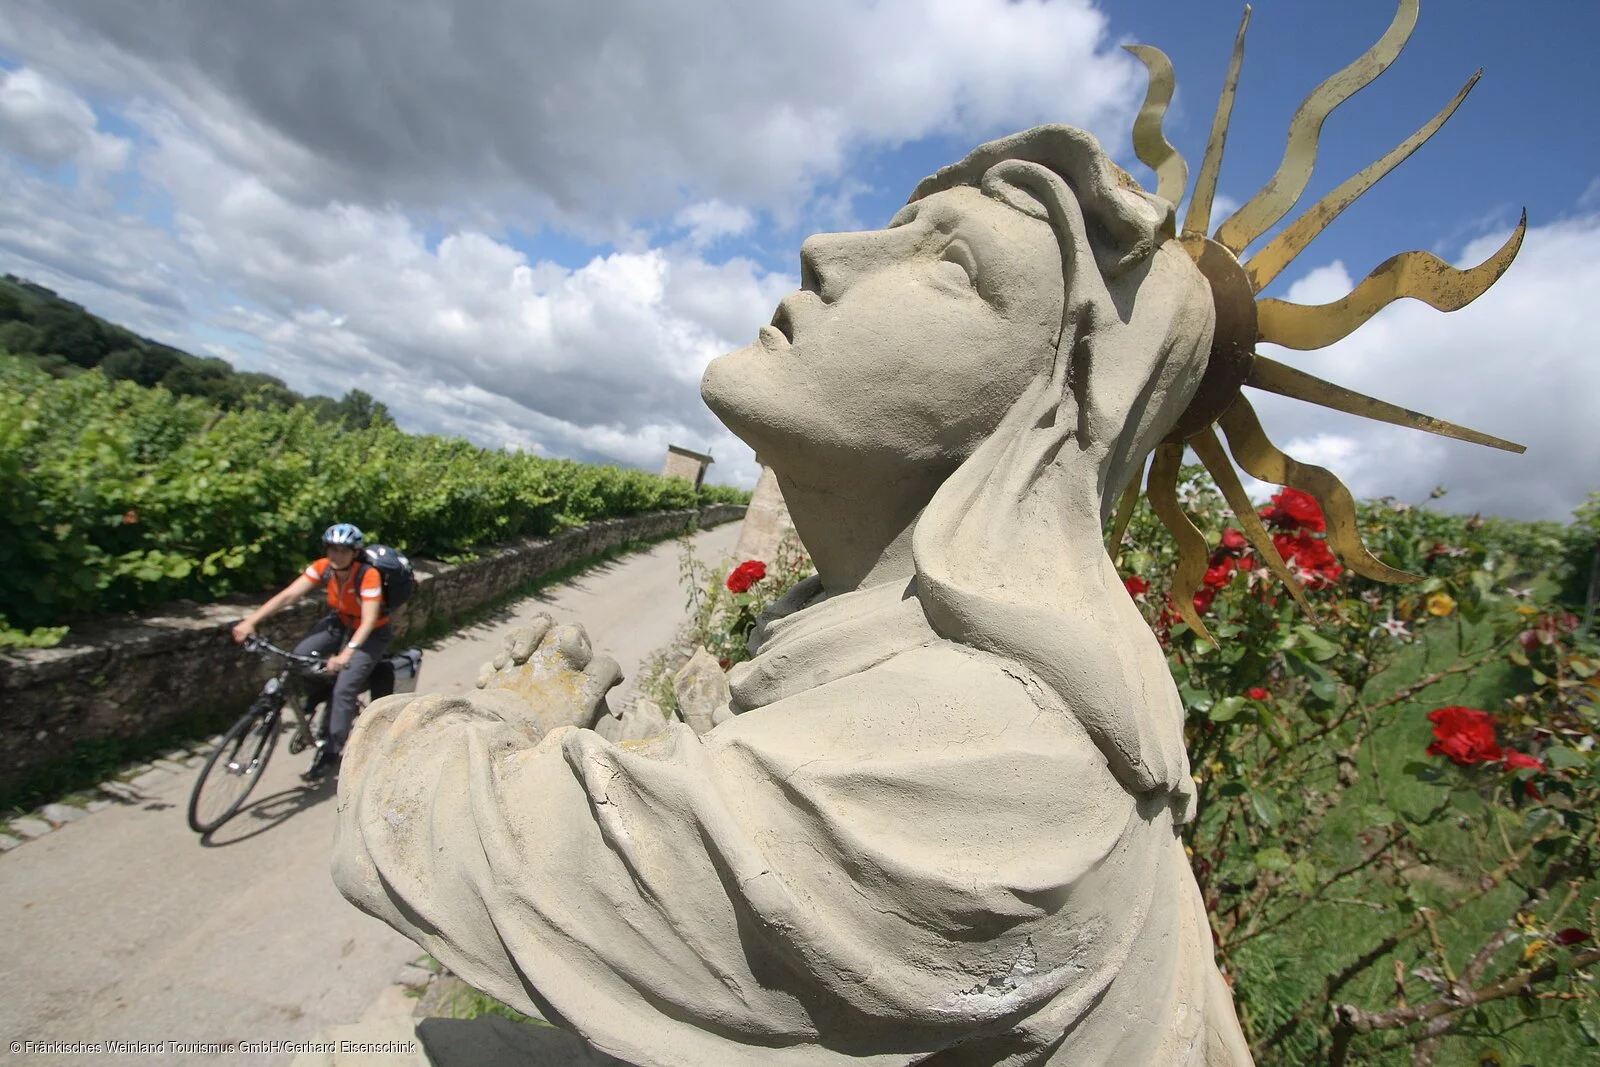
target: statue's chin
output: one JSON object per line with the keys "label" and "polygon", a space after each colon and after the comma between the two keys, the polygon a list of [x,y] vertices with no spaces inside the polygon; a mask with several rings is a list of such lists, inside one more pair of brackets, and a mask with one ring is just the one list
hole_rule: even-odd
{"label": "statue's chin", "polygon": [[772,358],[756,343],[720,356],[708,365],[701,382],[701,395],[708,407],[733,433],[759,453],[765,444],[771,445],[771,434],[762,432],[778,418],[777,406],[779,402],[763,362]]}

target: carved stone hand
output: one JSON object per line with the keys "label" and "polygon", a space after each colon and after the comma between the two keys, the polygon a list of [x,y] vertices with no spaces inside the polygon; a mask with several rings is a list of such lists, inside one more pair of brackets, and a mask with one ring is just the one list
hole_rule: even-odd
{"label": "carved stone hand", "polygon": [[502,651],[481,667],[476,684],[478,689],[489,691],[503,690],[516,694],[528,707],[527,718],[540,737],[561,726],[592,727],[604,710],[605,694],[622,680],[622,672],[612,656],[594,655],[585,629],[579,624],[556,625],[548,614],[540,614],[528,626],[515,629],[506,634]]}

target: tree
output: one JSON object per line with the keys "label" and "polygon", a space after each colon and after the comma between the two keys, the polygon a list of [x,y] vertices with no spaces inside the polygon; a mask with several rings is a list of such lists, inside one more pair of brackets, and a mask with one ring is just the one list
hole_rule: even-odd
{"label": "tree", "polygon": [[42,333],[42,339],[38,350],[60,355],[81,367],[88,368],[97,366],[110,350],[106,334],[99,321],[74,305],[62,302],[42,307],[34,321]]}
{"label": "tree", "polygon": [[0,349],[16,354],[39,353],[42,339],[40,330],[25,321],[15,320],[0,324]]}
{"label": "tree", "polygon": [[339,400],[326,405],[317,405],[316,412],[319,419],[342,422],[347,428],[358,429],[394,425],[394,420],[383,403],[374,399],[370,394],[358,389],[351,389]]}

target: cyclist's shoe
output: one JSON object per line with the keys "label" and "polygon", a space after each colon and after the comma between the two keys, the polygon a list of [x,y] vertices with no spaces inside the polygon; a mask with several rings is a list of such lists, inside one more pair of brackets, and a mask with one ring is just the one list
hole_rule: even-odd
{"label": "cyclist's shoe", "polygon": [[302,780],[311,783],[337,776],[341,760],[341,753],[325,747],[318,748],[309,767],[301,776]]}

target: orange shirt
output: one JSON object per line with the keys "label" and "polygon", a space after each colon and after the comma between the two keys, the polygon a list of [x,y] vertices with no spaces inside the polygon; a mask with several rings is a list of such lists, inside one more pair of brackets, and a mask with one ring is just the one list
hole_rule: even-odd
{"label": "orange shirt", "polygon": [[[377,568],[355,561],[342,582],[328,558],[321,558],[310,564],[303,573],[306,578],[325,586],[328,604],[339,616],[344,625],[353,632],[359,627],[361,619],[361,600],[381,599],[382,593],[381,576]],[[388,616],[382,615],[380,606],[380,616],[375,625],[380,627],[389,621]],[[358,590],[356,575],[359,570],[360,576]]]}

